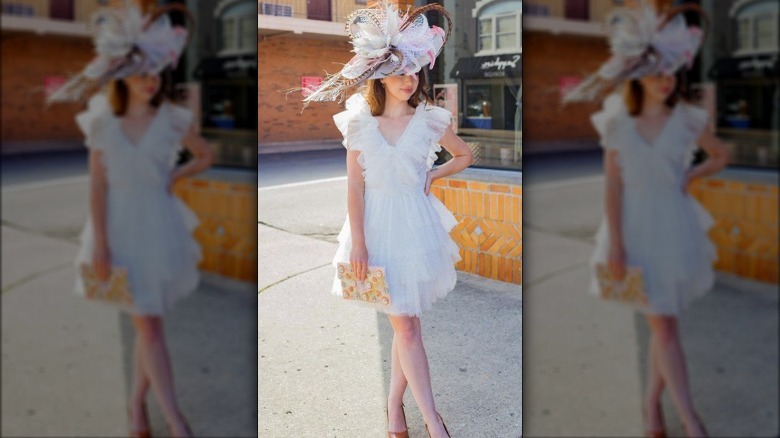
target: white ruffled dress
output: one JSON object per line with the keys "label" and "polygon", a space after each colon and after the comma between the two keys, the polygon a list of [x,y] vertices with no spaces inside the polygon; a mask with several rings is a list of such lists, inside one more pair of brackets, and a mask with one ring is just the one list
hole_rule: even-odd
{"label": "white ruffled dress", "polygon": [[[107,208],[107,236],[112,265],[126,268],[135,305],[126,311],[140,315],[161,315],[179,299],[193,291],[199,283],[198,263],[201,259],[201,249],[191,234],[199,222],[196,216],[181,200],[166,191],[166,187],[180,147],[180,142],[193,120],[191,110],[165,102],[160,107],[138,145],[133,144],[125,135],[120,126],[120,119],[113,114],[105,95],[101,93],[90,98],[87,110],[76,116],[77,124],[85,134],[87,148],[101,150],[108,183],[106,204]],[[81,245],[77,254],[76,267],[83,263],[91,264],[95,238],[90,214],[81,234]],[[81,277],[76,275],[75,293],[83,297],[85,293]]]}
{"label": "white ruffled dress", "polygon": [[[636,119],[630,116],[620,96],[612,95],[604,102],[604,109],[592,116],[592,122],[601,136],[601,147],[617,150],[623,186],[622,199],[622,231],[628,266],[642,267],[649,305],[645,313],[676,316],[695,299],[704,295],[714,284],[713,264],[717,257],[716,249],[707,234],[714,222],[710,214],[691,196],[683,192],[684,178],[697,148],[696,141],[705,128],[708,116],[705,110],[683,103],[676,105],[662,130],[652,145],[642,138],[636,129]],[[606,263],[609,249],[609,235],[605,216],[596,236],[596,248],[590,264]],[[590,292],[598,296],[598,284],[594,274],[591,283]]]}
{"label": "white ruffled dress", "polygon": [[[454,266],[461,258],[458,247],[448,233],[458,222],[449,210],[432,194],[424,195],[425,174],[432,166],[441,147],[438,142],[451,122],[451,112],[437,106],[420,104],[395,146],[389,144],[379,131],[377,119],[373,117],[363,95],[357,94],[348,99],[345,111],[334,115],[335,124],[344,136],[344,145],[347,149],[360,151],[358,161],[363,170],[365,185],[364,233],[369,257],[369,264],[385,267],[391,302],[390,306],[375,305],[357,301],[352,302],[370,306],[384,313],[395,315],[420,316],[422,312],[430,309],[436,300],[444,297],[454,288],[457,278]],[[340,262],[348,263],[352,244],[348,214],[338,237],[339,246],[332,263],[334,267]],[[341,297],[341,283],[335,274],[331,293]]]}

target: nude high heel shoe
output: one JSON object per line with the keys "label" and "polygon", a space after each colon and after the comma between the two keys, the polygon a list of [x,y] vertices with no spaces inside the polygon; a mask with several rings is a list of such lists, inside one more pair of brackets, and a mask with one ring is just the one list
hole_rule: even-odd
{"label": "nude high heel shoe", "polygon": [[648,423],[647,406],[644,409],[644,416],[645,430],[644,434],[645,438],[666,438],[666,434],[665,423],[663,417],[663,412],[661,409],[660,412],[661,420],[662,424],[660,428],[656,429],[652,429],[652,430],[647,427]]}
{"label": "nude high heel shoe", "polygon": [[[452,437],[451,436],[443,419],[439,413],[437,412],[436,412],[438,417],[442,424],[448,437]],[[430,438],[430,432],[429,432],[427,424],[426,425],[426,431],[428,431]]]}
{"label": "nude high heel shoe", "polygon": [[[130,438],[152,438],[151,432],[148,426],[148,417],[149,419],[146,403],[144,403],[143,406],[144,417],[146,418],[147,426],[142,429],[136,429],[130,428],[129,433]],[[128,408],[129,423],[132,424],[132,413],[130,408]]]}
{"label": "nude high heel shoe", "polygon": [[[409,438],[408,430],[403,403],[402,404],[402,413],[404,418],[404,422],[406,429],[400,432],[392,432],[388,430],[388,438]],[[388,426],[389,424],[389,408],[390,407],[386,406],[386,412],[388,419]]]}

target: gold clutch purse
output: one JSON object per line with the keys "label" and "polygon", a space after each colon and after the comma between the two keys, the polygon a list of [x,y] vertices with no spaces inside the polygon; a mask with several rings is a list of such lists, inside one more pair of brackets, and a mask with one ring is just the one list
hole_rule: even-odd
{"label": "gold clutch purse", "polygon": [[368,267],[366,279],[362,281],[358,280],[349,263],[337,263],[337,274],[341,282],[343,299],[354,300],[386,305],[390,305],[390,296],[385,275],[385,269],[381,267],[371,266]]}
{"label": "gold clutch purse", "polygon": [[82,279],[87,299],[102,301],[122,306],[128,307],[133,305],[133,298],[130,291],[126,268],[120,267],[112,267],[109,278],[105,281],[101,281],[90,264],[83,263],[80,267]]}
{"label": "gold clutch purse", "polygon": [[641,308],[647,305],[647,298],[643,278],[643,274],[641,268],[635,267],[627,267],[625,276],[622,281],[615,280],[606,264],[600,263],[596,265],[596,272],[600,290],[600,297],[606,300],[615,301]]}

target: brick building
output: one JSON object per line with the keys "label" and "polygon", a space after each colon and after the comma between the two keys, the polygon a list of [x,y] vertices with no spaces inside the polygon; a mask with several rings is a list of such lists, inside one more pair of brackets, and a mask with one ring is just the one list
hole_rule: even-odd
{"label": "brick building", "polygon": [[46,88],[60,84],[70,75],[79,71],[92,57],[93,52],[90,32],[86,28],[91,13],[108,2],[104,0],[84,0],[67,4],[40,0],[14,1],[2,0],[2,32],[1,51],[3,60],[0,72],[2,76],[2,119],[1,150],[3,154],[44,150],[68,149],[81,147],[82,136],[73,121],[73,114],[81,108],[80,104],[67,104],[45,107]]}
{"label": "brick building", "polygon": [[523,62],[527,67],[524,72],[523,114],[523,153],[530,153],[597,148],[597,137],[589,121],[589,115],[598,109],[598,103],[579,103],[561,107],[560,100],[562,91],[577,83],[586,75],[596,70],[609,55],[605,31],[602,24],[609,10],[626,2],[618,0],[531,0],[523,2]]}
{"label": "brick building", "polygon": [[[366,0],[276,0],[258,3],[258,125],[258,144],[261,151],[265,148],[280,148],[290,150],[341,141],[341,136],[332,121],[332,115],[340,111],[342,106],[337,103],[325,102],[313,102],[302,112],[301,91],[286,93],[291,89],[322,80],[326,73],[335,73],[353,56],[344,25],[349,14],[358,9],[367,7]],[[400,1],[401,8],[414,3],[407,1]]]}

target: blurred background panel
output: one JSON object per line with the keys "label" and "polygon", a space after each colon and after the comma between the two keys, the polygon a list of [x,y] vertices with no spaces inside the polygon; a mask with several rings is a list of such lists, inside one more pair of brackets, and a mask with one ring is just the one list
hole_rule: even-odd
{"label": "blurred background panel", "polygon": [[[89,213],[87,150],[73,117],[87,106],[83,102],[45,106],[45,98],[94,57],[90,19],[96,9],[121,5],[123,0],[2,0],[1,94],[0,149],[2,156],[2,361],[2,436],[121,436],[127,433],[126,391],[131,372],[132,326],[127,316],[97,309],[70,293],[76,272],[73,268],[79,233]],[[132,0],[145,10],[170,3],[184,3],[195,18],[194,34],[173,75],[187,105],[198,115],[197,128],[218,153],[214,168],[176,183],[174,191],[198,216],[200,223],[194,233],[203,251],[201,284],[191,298],[179,305],[165,321],[182,403],[197,436],[256,436],[256,352],[257,212],[256,169],[257,2],[250,0]],[[155,434],[162,433],[166,424],[156,408],[149,409]],[[184,16],[173,13],[172,21],[183,24]],[[189,159],[183,151],[179,162]]]}
{"label": "blurred background panel", "polygon": [[[599,67],[610,54],[603,21],[611,8],[637,5],[637,0],[527,0],[523,2],[524,214],[524,331],[525,436],[633,436],[642,432],[641,401],[647,369],[645,352],[648,327],[641,317],[587,297],[593,238],[603,213],[603,188],[602,153],[589,116],[600,109],[600,103],[575,103],[561,108],[560,96]],[[778,254],[778,184],[780,180],[780,47],[780,4],[775,0],[648,0],[660,10],[688,2],[702,6],[713,26],[687,78],[695,103],[708,110],[715,133],[728,144],[733,159],[727,169],[693,184],[690,192],[716,219],[710,236],[718,251],[716,288],[681,318],[694,396],[712,436],[776,436],[778,429],[778,293],[780,261]],[[670,408],[666,413],[669,434],[681,434],[683,429]]]}

